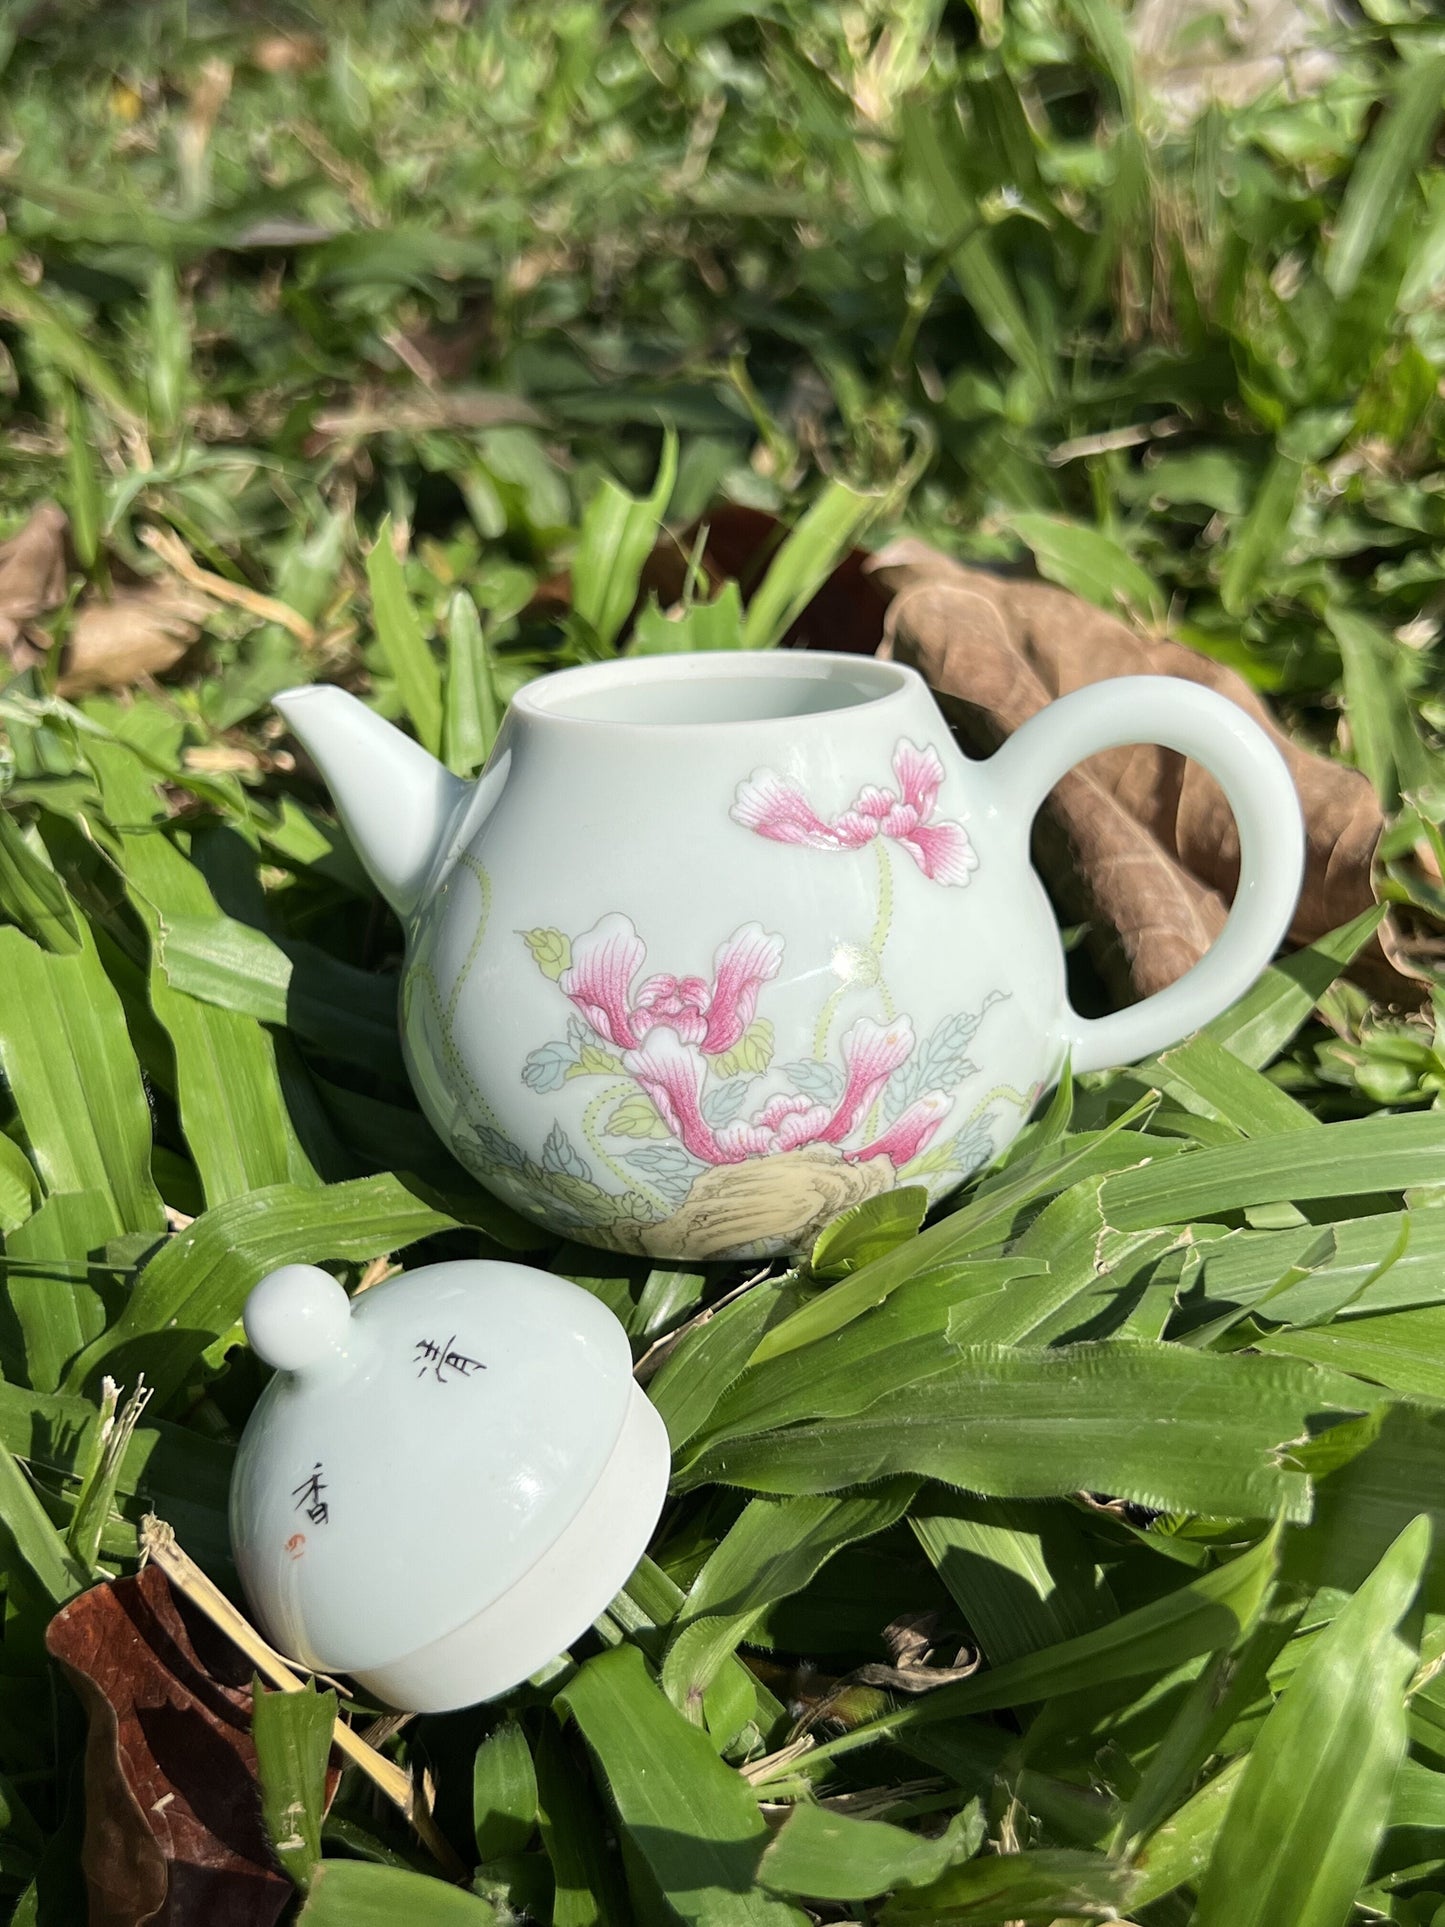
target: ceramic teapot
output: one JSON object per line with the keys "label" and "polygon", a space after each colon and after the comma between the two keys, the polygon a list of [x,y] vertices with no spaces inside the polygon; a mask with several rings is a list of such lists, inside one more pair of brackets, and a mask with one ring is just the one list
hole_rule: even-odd
{"label": "ceramic teapot", "polygon": [[663,1503],[671,1459],[665,1426],[632,1376],[630,1348],[620,1323],[601,1302],[568,1281],[518,1264],[469,1261],[428,1266],[369,1289],[353,1302],[327,1272],[292,1264],[260,1281],[243,1314],[251,1347],[277,1370],[250,1417],[238,1454],[229,1510],[234,1557],[249,1600],[273,1643],[317,1672],[346,1672],[385,1702],[408,1711],[443,1711],[497,1696],[532,1675],[589,1627],[625,1583],[645,1549]]}
{"label": "ceramic teapot", "polygon": [[[1240,707],[1190,681],[1145,675],[1093,684],[1051,703],[985,761],[961,753],[921,676],[897,663],[824,652],[625,658],[545,676],[517,692],[482,777],[468,786],[354,698],[329,685],[286,691],[276,705],[321,769],[361,859],[407,929],[401,1020],[406,1057],[422,1106],[460,1160],[510,1203],[568,1237],[669,1261],[756,1258],[805,1250],[821,1226],[846,1207],[899,1184],[921,1184],[935,1202],[1005,1147],[1068,1058],[1077,1072],[1130,1061],[1175,1041],[1238,998],[1270,960],[1292,917],[1304,863],[1301,811],[1285,762]],[[1073,764],[1101,749],[1152,741],[1199,760],[1223,785],[1239,826],[1241,876],[1231,915],[1211,951],[1174,985],[1115,1015],[1085,1020],[1068,1006],[1060,931],[1029,859],[1030,825],[1045,794]]]}

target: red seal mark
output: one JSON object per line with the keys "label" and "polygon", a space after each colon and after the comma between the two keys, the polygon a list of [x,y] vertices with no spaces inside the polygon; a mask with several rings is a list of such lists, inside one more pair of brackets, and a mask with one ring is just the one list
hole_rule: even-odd
{"label": "red seal mark", "polygon": [[305,1533],[296,1533],[289,1538],[285,1546],[285,1550],[294,1561],[303,1556],[306,1540]]}

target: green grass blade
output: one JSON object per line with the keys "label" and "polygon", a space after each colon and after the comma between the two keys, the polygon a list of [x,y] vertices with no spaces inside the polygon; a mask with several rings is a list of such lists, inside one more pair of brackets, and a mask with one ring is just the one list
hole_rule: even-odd
{"label": "green grass blade", "polygon": [[45,952],[17,929],[0,927],[0,978],[7,992],[0,1000],[0,1060],[39,1177],[48,1193],[95,1193],[108,1201],[113,1231],[162,1229],[162,1204],[150,1176],[151,1121],[143,1084],[120,1003],[86,931],[81,951],[69,957]]}
{"label": "green grass blade", "polygon": [[318,1692],[313,1681],[296,1692],[267,1692],[257,1680],[253,1690],[252,1735],[256,1749],[263,1818],[270,1844],[281,1866],[302,1890],[308,1889],[321,1857],[321,1834],[325,1805],[326,1777],[337,1713],[337,1695],[331,1691]]}
{"label": "green grass blade", "polygon": [[163,809],[152,775],[131,750],[117,743],[91,742],[87,753],[100,781],[107,815],[118,826],[130,900],[150,939],[149,984],[152,1009],[173,1044],[177,1101],[188,1148],[201,1176],[208,1204],[278,1182],[316,1182],[316,1174],[298,1138],[281,1085],[273,1040],[256,1021],[203,1003],[171,988],[162,966],[168,917],[219,919],[220,911],[202,873],[166,836],[149,827]]}
{"label": "green grass blade", "polygon": [[[821,1762],[868,1745],[906,1728],[948,1721],[1045,1700],[1058,1695],[1169,1671],[1201,1655],[1232,1646],[1257,1614],[1277,1571],[1280,1533],[1277,1528],[1244,1554],[1097,1629],[1055,1646],[936,1690],[819,1746],[811,1757]],[[757,1784],[764,1787],[772,1775],[760,1775]]]}
{"label": "green grass blade", "polygon": [[766,1825],[747,1783],[719,1759],[705,1735],[692,1725],[655,1689],[640,1651],[622,1645],[587,1662],[558,1696],[557,1704],[576,1720],[606,1782],[619,1819],[671,1907],[685,1921],[710,1927],[801,1927],[805,1917],[795,1909],[754,1889],[753,1872],[768,1835]]}
{"label": "green grass blade", "polygon": [[38,1201],[38,1185],[34,1167],[21,1148],[12,1138],[0,1133],[0,1235],[8,1234],[24,1223],[34,1210]]}
{"label": "green grass blade", "polygon": [[441,674],[407,589],[402,568],[393,546],[391,517],[386,517],[365,560],[371,595],[373,622],[378,645],[395,681],[404,707],[420,743],[434,755],[441,753],[443,710]]}
{"label": "green grass blade", "polygon": [[1225,553],[1219,596],[1225,611],[1236,616],[1246,614],[1259,591],[1261,584],[1285,544],[1303,478],[1303,464],[1282,452],[1275,455],[1260,485],[1252,505]]}
{"label": "green grass blade", "polygon": [[447,658],[443,722],[442,759],[454,774],[472,777],[483,765],[500,728],[502,707],[488,643],[474,600],[464,591],[456,591],[449,605],[446,624]]}
{"label": "green grass blade", "polygon": [[[742,647],[748,650],[774,648],[801,614],[878,509],[882,498],[859,493],[840,482],[830,482],[788,535],[769,562],[766,573],[748,603],[743,622]],[[820,636],[812,640],[824,644],[828,638]]]}
{"label": "green grass blade", "polygon": [[1318,1637],[1264,1724],[1241,1778],[1199,1892],[1194,1927],[1336,1927],[1347,1918],[1388,1819],[1392,1785],[1406,1746],[1404,1692],[1417,1658],[1418,1638],[1406,1626],[1431,1546],[1429,1522],[1421,1517],[1406,1528],[1353,1598]]}
{"label": "green grass blade", "polygon": [[1327,1125],[1316,1131],[1254,1139],[1241,1146],[1195,1152],[1170,1162],[1165,1169],[1148,1164],[1106,1180],[1100,1199],[1108,1222],[1123,1230],[1173,1223],[1286,1199],[1295,1201],[1395,1191],[1437,1181],[1445,1162],[1445,1112],[1413,1115],[1379,1115]]}
{"label": "green grass blade", "polygon": [[1356,287],[1366,263],[1387,229],[1390,214],[1398,207],[1425,160],[1445,95],[1445,54],[1435,53],[1400,71],[1401,76],[1395,99],[1372,133],[1351,174],[1325,260],[1324,278],[1335,297],[1344,298]]}
{"label": "green grass blade", "polygon": [[974,1346],[961,1349],[954,1364],[880,1396],[849,1417],[828,1417],[737,1437],[703,1451],[674,1475],[677,1490],[687,1491],[709,1481],[769,1493],[822,1493],[889,1476],[922,1476],[1001,1498],[1048,1498],[1083,1489],[1108,1493],[1157,1510],[1178,1510],[1231,1519],[1308,1515],[1308,1489],[1303,1474],[1283,1463],[1282,1444],[1303,1435],[1309,1415],[1334,1403],[1314,1373],[1273,1360],[1214,1354],[1142,1341],[1107,1341],[1040,1351]]}
{"label": "green grass blade", "polygon": [[1067,1508],[983,1500],[930,1488],[918,1506],[910,1510],[909,1525],[960,1608],[991,1666],[997,1666],[1088,1632],[1117,1616],[1117,1608],[1078,1522]]}
{"label": "green grass blade", "polygon": [[554,1721],[545,1721],[535,1756],[541,1834],[554,1877],[553,1927],[632,1927],[633,1918],[609,1844],[608,1822],[590,1777]]}
{"label": "green grass blade", "polygon": [[0,805],[0,912],[45,948],[62,955],[74,955],[82,946],[76,914],[62,882],[29,844],[15,817]]}
{"label": "green grass blade", "polygon": [[13,1453],[0,1445],[0,1549],[19,1562],[37,1582],[53,1607],[58,1607],[89,1584],[90,1576],[71,1556]]}
{"label": "green grass blade", "polygon": [[525,1733],[516,1719],[508,1717],[495,1727],[476,1750],[473,1767],[473,1823],[478,1855],[483,1862],[523,1851],[537,1826],[538,1786],[531,1753]]}
{"label": "green grass blade", "polygon": [[1157,1061],[1157,1077],[1171,1093],[1202,1101],[1208,1113],[1232,1125],[1248,1137],[1268,1137],[1284,1132],[1311,1131],[1319,1123],[1314,1115],[1208,1034],[1201,1034],[1161,1054]]}
{"label": "green grass blade", "polygon": [[643,567],[657,540],[676,479],[678,450],[677,435],[670,429],[666,432],[653,490],[647,497],[635,498],[609,479],[604,479],[584,512],[580,537],[572,568],[573,609],[590,627],[603,651],[612,648],[636,600]]}
{"label": "green grass blade", "polygon": [[1258,1070],[1270,1062],[1297,1033],[1324,992],[1336,981],[1375,934],[1386,916],[1385,906],[1374,906],[1306,948],[1287,956],[1265,971],[1255,986],[1201,1032]]}
{"label": "green grass blade", "polygon": [[759,1869],[759,1882],[771,1892],[824,1900],[859,1900],[886,1893],[892,1888],[924,1886],[939,1878],[955,1861],[971,1859],[981,1844],[986,1824],[976,1802],[956,1815],[942,1834],[929,1838],[885,1822],[857,1819],[800,1802],[767,1848]]}
{"label": "green grass blade", "polygon": [[[412,1191],[401,1177],[387,1174],[319,1188],[282,1185],[258,1189],[208,1211],[164,1246],[143,1272],[119,1320],[69,1368],[66,1387],[79,1392],[104,1370],[127,1382],[141,1369],[163,1401],[201,1352],[235,1325],[250,1289],[269,1271],[285,1263],[339,1259],[360,1262],[398,1250],[436,1231],[455,1228],[461,1220]],[[502,1206],[488,1203],[486,1223],[505,1235],[519,1224]]]}
{"label": "green grass blade", "polygon": [[[39,1391],[55,1391],[70,1360],[103,1330],[107,1313],[104,1302],[90,1272],[86,1254],[100,1251],[116,1231],[112,1201],[99,1190],[53,1193],[30,1218],[7,1237],[3,1269],[5,1295],[23,1340],[23,1377]],[[20,1377],[19,1367],[7,1360],[7,1370]]]}
{"label": "green grass blade", "polygon": [[1016,1921],[1119,1920],[1136,1884],[1132,1871],[1094,1853],[1072,1849],[1039,1848],[978,1858],[948,1873],[928,1887],[899,1893],[880,1910],[880,1927],[1008,1927]]}
{"label": "green grass blade", "polygon": [[694,1582],[680,1616],[662,1668],[662,1685],[671,1701],[696,1724],[703,1724],[705,1694],[739,1644],[771,1605],[803,1589],[840,1548],[885,1530],[904,1513],[917,1487],[904,1479],[855,1497],[754,1500],[725,1536]]}
{"label": "green grass blade", "polygon": [[1059,517],[1036,513],[1017,513],[1011,519],[1012,526],[1032,553],[1040,574],[1102,608],[1155,621],[1163,620],[1164,608],[1158,585],[1117,540],[1103,531]]}
{"label": "green grass blade", "polygon": [[406,1927],[487,1927],[501,1918],[484,1899],[436,1879],[396,1868],[374,1865],[358,1860],[326,1860],[317,1864],[297,1927],[398,1927],[404,1922]]}

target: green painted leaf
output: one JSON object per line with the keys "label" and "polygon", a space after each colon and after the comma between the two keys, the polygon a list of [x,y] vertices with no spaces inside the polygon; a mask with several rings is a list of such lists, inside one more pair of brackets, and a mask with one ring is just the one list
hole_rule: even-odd
{"label": "green painted leaf", "polygon": [[337,1714],[337,1695],[331,1691],[318,1692],[313,1681],[296,1692],[266,1691],[257,1680],[253,1691],[252,1734],[256,1749],[263,1817],[269,1841],[280,1865],[303,1890],[310,1885],[321,1855],[321,1832],[325,1806],[326,1775]]}
{"label": "green painted leaf", "polygon": [[812,1804],[798,1805],[765,1851],[758,1873],[759,1883],[775,1893],[827,1900],[866,1899],[898,1887],[918,1887],[936,1880],[954,1863],[971,1859],[982,1843],[986,1824],[976,1801],[956,1814],[942,1833],[928,1838],[891,1824],[825,1811]]}
{"label": "green painted leaf", "polygon": [[571,965],[571,941],[562,931],[552,928],[535,928],[521,933],[534,961],[545,976],[556,982]]}
{"label": "green painted leaf", "polygon": [[793,1908],[763,1895],[753,1885],[753,1876],[768,1830],[745,1780],[719,1759],[705,1735],[678,1713],[652,1681],[640,1651],[622,1645],[587,1662],[559,1694],[556,1703],[576,1720],[605,1780],[622,1827],[677,1915],[702,1927],[801,1927],[805,1917]]}
{"label": "green painted leaf", "polygon": [[712,1059],[712,1069],[719,1077],[730,1078],[741,1073],[760,1074],[768,1069],[774,1050],[774,1029],[768,1019],[755,1019],[731,1049]]}
{"label": "green painted leaf", "polygon": [[1318,1636],[1271,1711],[1249,1756],[1199,1890],[1193,1927],[1338,1927],[1349,1915],[1389,1815],[1393,1782],[1406,1747],[1405,1689],[1416,1664],[1419,1637],[1406,1626],[1430,1549],[1430,1522],[1421,1517],[1406,1528],[1353,1598]]}
{"label": "green painted leaf", "polygon": [[637,1091],[617,1103],[608,1114],[604,1128],[610,1134],[636,1139],[668,1139],[671,1134],[651,1099],[644,1091]]}
{"label": "green painted leaf", "polygon": [[391,516],[384,518],[366,560],[376,638],[420,743],[434,755],[441,755],[443,716],[441,674],[407,589],[403,571],[393,546]]}

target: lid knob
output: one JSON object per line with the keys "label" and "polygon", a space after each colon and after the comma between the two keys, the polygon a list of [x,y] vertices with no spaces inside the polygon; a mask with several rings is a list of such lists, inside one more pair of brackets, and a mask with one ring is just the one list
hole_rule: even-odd
{"label": "lid knob", "polygon": [[278,1370],[300,1372],[344,1350],[350,1327],[350,1301],[343,1287],[322,1269],[306,1264],[290,1264],[270,1273],[251,1291],[244,1308],[243,1321],[248,1341],[258,1356]]}

